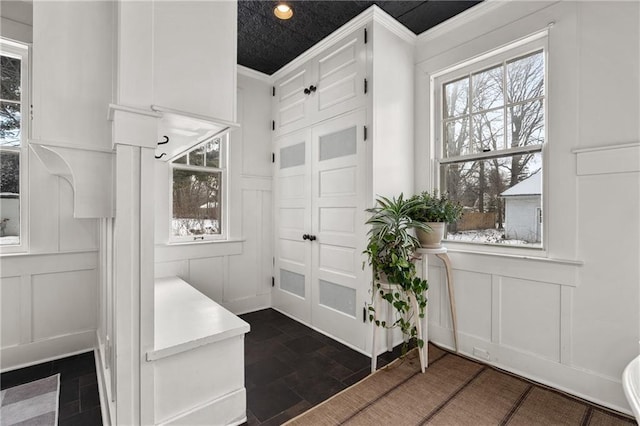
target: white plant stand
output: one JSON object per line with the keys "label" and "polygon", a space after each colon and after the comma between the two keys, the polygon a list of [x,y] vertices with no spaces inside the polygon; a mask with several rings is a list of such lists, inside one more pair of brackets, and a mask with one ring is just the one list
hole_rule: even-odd
{"label": "white plant stand", "polygon": [[455,351],[458,352],[458,343],[457,320],[452,271],[451,261],[447,253],[447,248],[443,247],[438,248],[422,248],[417,250],[418,253],[422,255],[422,267],[423,277],[428,277],[429,255],[434,255],[444,263],[447,280],[447,285],[448,289],[453,330],[454,346]]}
{"label": "white plant stand", "polygon": [[[451,261],[444,246],[437,248],[421,248],[416,251],[422,255],[422,277],[428,278],[429,255],[434,255],[443,261],[446,273],[452,319],[454,343],[454,349],[458,353],[457,318],[456,313]],[[428,303],[425,312],[424,318],[417,317],[416,328],[417,328],[418,338],[424,342],[423,347],[418,349],[422,373],[428,366],[428,326],[427,322],[428,314]],[[377,348],[376,344],[379,327],[372,323],[373,331],[372,347],[371,372],[375,372],[377,368]],[[373,306],[377,310],[383,300],[377,290],[373,300]],[[387,347],[388,351],[393,351],[393,335],[388,330],[387,335]],[[393,309],[387,309],[386,322],[390,325],[393,321]],[[395,286],[387,283],[381,283],[381,289],[385,291],[391,291]],[[417,302],[414,298],[410,298],[410,302],[413,306],[414,312],[418,312],[418,307]],[[428,297],[428,289],[424,294]]]}

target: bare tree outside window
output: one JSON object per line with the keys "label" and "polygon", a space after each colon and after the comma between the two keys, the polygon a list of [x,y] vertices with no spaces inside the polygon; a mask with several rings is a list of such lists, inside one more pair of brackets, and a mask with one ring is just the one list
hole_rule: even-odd
{"label": "bare tree outside window", "polygon": [[173,237],[184,237],[196,239],[219,236],[223,235],[223,188],[224,170],[221,166],[222,142],[221,138],[217,138],[196,147],[189,152],[173,161],[172,204],[172,216],[171,225]]}
{"label": "bare tree outside window", "polygon": [[463,218],[450,227],[447,239],[485,243],[542,246],[540,214],[542,191],[540,175],[542,167],[542,146],[545,137],[544,120],[544,87],[545,71],[543,50],[509,60],[495,66],[471,73],[464,77],[443,84],[442,97],[442,136],[443,145],[440,172],[441,189],[465,207]]}
{"label": "bare tree outside window", "polygon": [[20,203],[20,177],[22,134],[22,117],[21,113],[22,99],[22,59],[13,54],[2,51],[0,58],[0,245],[5,246],[21,244],[20,236],[21,220]]}

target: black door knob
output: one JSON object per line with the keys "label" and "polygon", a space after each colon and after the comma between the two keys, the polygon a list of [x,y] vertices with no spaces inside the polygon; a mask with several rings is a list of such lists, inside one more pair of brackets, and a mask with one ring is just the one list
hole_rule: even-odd
{"label": "black door knob", "polygon": [[308,234],[303,234],[302,239],[304,240],[308,240],[310,239],[310,235]]}
{"label": "black door knob", "polygon": [[315,235],[309,235],[308,238],[311,241],[315,241],[317,239]]}
{"label": "black door knob", "polygon": [[312,92],[310,90],[309,88],[305,88],[304,91],[305,94],[308,95]]}
{"label": "black door knob", "polygon": [[309,88],[309,89],[311,92],[315,92],[317,88],[316,86],[312,85]]}

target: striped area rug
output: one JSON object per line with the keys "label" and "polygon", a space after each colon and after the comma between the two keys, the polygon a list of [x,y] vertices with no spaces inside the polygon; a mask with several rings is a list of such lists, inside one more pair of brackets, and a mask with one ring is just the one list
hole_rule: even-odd
{"label": "striped area rug", "polygon": [[60,382],[60,375],[57,374],[46,378],[34,381],[21,385],[6,389],[0,392],[0,425],[4,426],[23,425],[56,426],[58,421],[58,405]]}
{"label": "striped area rug", "polygon": [[625,425],[636,424],[632,420],[550,389],[429,345],[429,368],[421,375],[416,351],[411,352],[405,360],[398,360],[301,415],[289,421],[286,425],[393,425],[536,425]]}

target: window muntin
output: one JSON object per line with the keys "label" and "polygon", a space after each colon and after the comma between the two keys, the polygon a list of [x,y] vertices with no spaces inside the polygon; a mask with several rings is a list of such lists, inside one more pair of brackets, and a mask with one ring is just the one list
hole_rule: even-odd
{"label": "window muntin", "polygon": [[215,137],[193,148],[188,152],[172,161],[171,166],[172,171],[171,180],[171,204],[172,208],[170,240],[176,242],[223,239],[226,237],[226,171],[225,162],[226,135]]}
{"label": "window muntin", "polygon": [[27,116],[22,112],[28,109],[28,46],[2,39],[0,43],[0,246],[3,252],[23,250],[26,245],[26,228],[25,224],[26,212],[26,198],[24,193],[26,178],[26,157],[24,153],[27,145]]}
{"label": "window muntin", "polygon": [[545,136],[545,50],[539,46],[524,52],[503,53],[497,61],[491,58],[450,73],[444,73],[435,80],[437,96],[442,111],[436,114],[438,132],[440,136],[438,176],[441,190],[449,193],[450,197],[462,203],[465,208],[464,218],[449,226],[447,240],[464,242],[542,248],[542,155]]}

